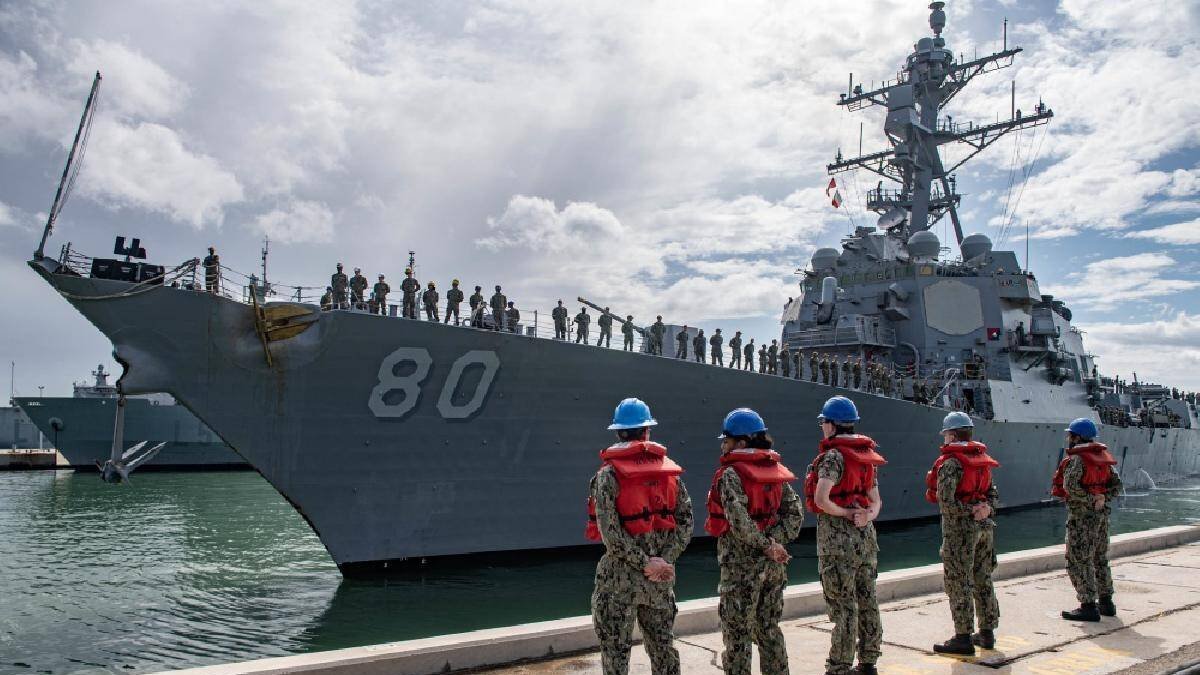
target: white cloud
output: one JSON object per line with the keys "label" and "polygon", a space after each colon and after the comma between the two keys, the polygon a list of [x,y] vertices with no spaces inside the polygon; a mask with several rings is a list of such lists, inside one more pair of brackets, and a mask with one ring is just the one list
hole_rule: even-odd
{"label": "white cloud", "polygon": [[158,124],[145,122],[130,126],[109,121],[96,122],[86,158],[87,168],[80,176],[81,193],[114,207],[131,207],[164,214],[175,220],[200,228],[206,225],[219,225],[223,222],[225,206],[242,200],[244,195],[237,178],[226,170],[212,157],[192,152],[174,130]]}
{"label": "white cloud", "polygon": [[150,59],[123,44],[106,40],[89,41],[75,44],[75,55],[67,69],[89,80],[98,69],[105,77],[102,86],[102,102],[104,107],[123,117],[133,117],[162,120],[175,114],[184,103],[189,93],[188,87]]}
{"label": "white cloud", "polygon": [[502,216],[487,219],[493,234],[481,240],[480,245],[491,248],[522,247],[537,251],[560,251],[578,246],[601,246],[620,239],[625,234],[624,228],[613,213],[592,203],[569,202],[560,212],[552,201],[543,198],[517,195],[512,197]]}
{"label": "white cloud", "polygon": [[1106,374],[1117,373],[1129,379],[1135,371],[1141,379],[1200,391],[1200,315],[1179,312],[1172,317],[1140,323],[1112,322],[1086,324],[1080,327],[1087,332],[1086,343],[1089,350],[1101,355],[1100,367]]}
{"label": "white cloud", "polygon": [[1165,276],[1177,270],[1177,264],[1174,258],[1164,253],[1145,253],[1107,259],[1087,264],[1085,271],[1068,274],[1066,283],[1045,286],[1045,291],[1065,300],[1070,304],[1099,309],[1111,309],[1124,301],[1142,301],[1171,295],[1200,287],[1200,281],[1193,279],[1169,278]]}
{"label": "white cloud", "polygon": [[18,224],[17,218],[13,208],[3,202],[0,202],[0,227],[9,226],[17,226]]}
{"label": "white cloud", "polygon": [[253,221],[256,229],[279,243],[327,243],[333,241],[334,234],[333,215],[330,209],[323,203],[307,201],[293,201],[285,206],[260,215]]}
{"label": "white cloud", "polygon": [[1200,219],[1176,223],[1145,230],[1130,232],[1125,236],[1134,238],[1149,239],[1162,243],[1185,245],[1191,245],[1200,244]]}

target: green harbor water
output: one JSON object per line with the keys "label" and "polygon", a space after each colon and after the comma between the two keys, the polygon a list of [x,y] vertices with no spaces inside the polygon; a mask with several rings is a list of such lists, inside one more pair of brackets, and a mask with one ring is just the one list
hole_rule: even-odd
{"label": "green harbor water", "polygon": [[[253,472],[148,473],[135,476],[132,486],[105,486],[94,473],[0,472],[0,673],[136,673],[401,640],[587,613],[597,550],[513,556],[501,562],[437,563],[376,579],[343,579],[303,520],[263,479]],[[1114,534],[1200,521],[1200,480],[1194,479],[1124,497],[1113,515]],[[1063,510],[1047,507],[1000,514],[997,540],[1002,552],[1038,547],[1063,541]],[[881,568],[893,569],[936,562],[940,535],[936,522],[883,527]],[[678,564],[678,589],[681,600],[715,595],[717,576],[712,544],[699,541]],[[815,549],[810,530],[793,546],[792,581],[815,580]]]}

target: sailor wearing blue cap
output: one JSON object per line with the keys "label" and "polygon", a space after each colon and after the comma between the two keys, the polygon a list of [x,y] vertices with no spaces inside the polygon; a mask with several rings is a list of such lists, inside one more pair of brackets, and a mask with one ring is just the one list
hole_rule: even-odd
{"label": "sailor wearing blue cap", "polygon": [[725,417],[722,427],[720,464],[713,477],[707,500],[708,518],[705,524],[706,531],[716,537],[720,577],[719,615],[724,645],[723,670],[728,675],[750,675],[752,643],[759,645],[760,671],[766,675],[786,675],[788,668],[786,644],[779,624],[783,610],[783,591],[787,584],[787,563],[791,557],[784,545],[798,537],[803,521],[803,510],[798,495],[788,484],[795,476],[781,461],[761,415],[748,408],[737,408]]}
{"label": "sailor wearing blue cap", "polygon": [[628,673],[634,622],[638,623],[655,675],[679,675],[679,654],[673,646],[673,623],[677,611],[674,594],[675,562],[690,541],[694,523],[690,498],[679,476],[684,470],[668,457],[666,447],[650,440],[650,427],[657,425],[648,405],[638,398],[627,398],[618,404],[608,429],[616,432],[617,442],[599,454],[603,464],[591,481],[586,538],[603,543],[606,549],[597,567],[594,592],[591,599],[593,624],[600,643],[603,672],[607,675]]}
{"label": "sailor wearing blue cap", "polygon": [[1060,464],[1052,480],[1052,494],[1064,501],[1067,507],[1066,538],[1066,553],[1068,574],[1080,603],[1080,608],[1062,612],[1062,618],[1073,621],[1099,622],[1102,616],[1116,616],[1116,609],[1113,599],[1113,583],[1108,560],[1110,501],[1121,493],[1121,480],[1114,468],[1117,462],[1104,444],[1096,441],[1099,431],[1094,421],[1087,418],[1079,418],[1072,421],[1066,430],[1067,442],[1066,456]]}

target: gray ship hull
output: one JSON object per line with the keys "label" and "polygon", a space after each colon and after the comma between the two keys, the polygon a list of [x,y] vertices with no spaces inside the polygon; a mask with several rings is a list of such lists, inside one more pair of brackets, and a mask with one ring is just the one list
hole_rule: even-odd
{"label": "gray ship hull", "polygon": [[[149,400],[127,399],[125,420],[126,447],[141,441],[167,443],[154,458],[138,470],[167,470],[249,468],[248,464],[187,409],[178,405],[153,405]],[[50,445],[55,446],[73,469],[96,471],[96,461],[102,463],[110,457],[113,432],[115,399],[103,398],[57,398],[18,398],[16,402],[43,434]]]}
{"label": "gray ship hull", "polygon": [[[164,287],[113,299],[88,299],[122,294],[128,283],[53,274],[36,264],[32,265],[113,342],[118,360],[128,367],[121,382],[127,393],[168,391],[246,458],[309,522],[339,567],[417,557],[583,545],[586,485],[612,435],[604,429],[617,401],[633,394],[648,401],[660,423],[653,434],[687,470],[684,478],[699,510],[717,460],[719,423],[731,408],[751,405],[763,414],[786,460],[799,475],[813,456],[818,436],[815,415],[825,398],[841,392],[857,402],[863,418],[860,429],[876,438],[889,462],[880,474],[884,520],[919,518],[936,513],[923,499],[925,474],[936,455],[943,410],[830,386],[640,354],[353,312],[325,312],[301,335],[269,345],[273,366],[269,367],[250,307],[210,295]],[[978,434],[1004,466],[995,473],[1003,505],[1013,507],[1045,502],[1063,441],[1062,423],[979,421]],[[1104,435],[1127,476],[1144,470],[1160,480],[1200,471],[1200,435],[1194,430],[1105,429]]]}

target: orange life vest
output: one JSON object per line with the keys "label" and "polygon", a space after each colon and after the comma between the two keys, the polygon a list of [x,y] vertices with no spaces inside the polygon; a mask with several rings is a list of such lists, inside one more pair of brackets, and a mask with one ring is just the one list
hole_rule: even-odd
{"label": "orange life vest", "polygon": [[1001,465],[988,455],[986,445],[976,441],[958,441],[941,446],[941,454],[926,477],[926,500],[932,503],[938,503],[937,490],[938,472],[948,458],[955,458],[963,468],[963,473],[955,493],[956,498],[965,505],[986,501],[991,484],[991,469]]}
{"label": "orange life vest", "polygon": [[886,460],[876,451],[876,443],[870,438],[864,435],[854,434],[852,435],[837,435],[820,441],[818,455],[809,466],[804,485],[805,504],[810,512],[819,514],[824,512],[815,504],[816,485],[818,481],[817,470],[822,457],[831,449],[837,449],[842,455],[845,461],[845,467],[840,481],[830,491],[830,500],[844,508],[855,506],[866,508],[869,504],[868,494],[876,482],[876,467],[885,464]]}
{"label": "orange life vest", "polygon": [[[674,530],[676,526],[674,515],[677,493],[677,478],[684,470],[666,455],[666,447],[650,441],[634,441],[615,444],[601,452],[602,467],[612,466],[619,486],[616,507],[621,524],[630,535],[638,535],[656,531]],[[597,523],[594,498],[588,497],[588,521],[585,532],[586,538],[593,541],[602,541]]]}
{"label": "orange life vest", "polygon": [[1080,456],[1084,462],[1084,473],[1081,486],[1091,495],[1105,494],[1108,489],[1112,473],[1111,467],[1117,464],[1117,460],[1111,455],[1104,444],[1096,442],[1087,442],[1066,449],[1067,456],[1060,463],[1053,477],[1051,495],[1067,500],[1068,494],[1065,488],[1063,474],[1067,463],[1074,454]]}
{"label": "orange life vest", "polygon": [[708,516],[705,523],[705,530],[711,535],[720,537],[730,529],[725,515],[718,484],[720,477],[727,467],[731,467],[737,472],[748,499],[748,512],[760,531],[764,531],[779,520],[777,514],[782,501],[782,484],[795,480],[795,476],[780,460],[779,454],[771,450],[756,450],[752,451],[734,451],[723,454],[719,461],[721,465],[714,474],[707,499]]}

